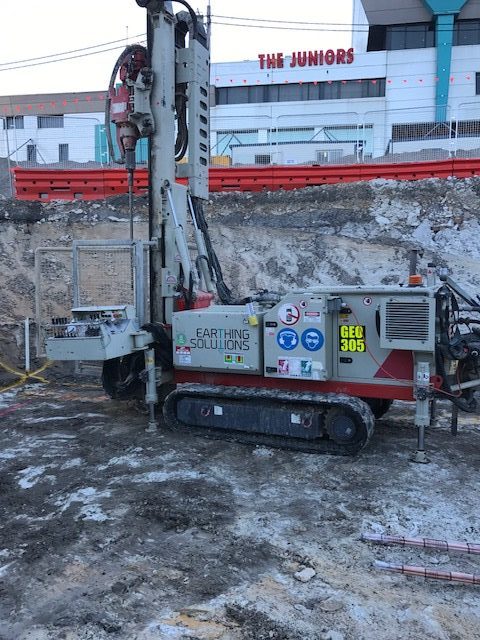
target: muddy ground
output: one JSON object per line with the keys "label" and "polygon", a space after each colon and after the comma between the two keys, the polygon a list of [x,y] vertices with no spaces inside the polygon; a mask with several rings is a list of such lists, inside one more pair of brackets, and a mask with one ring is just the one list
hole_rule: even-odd
{"label": "muddy ground", "polygon": [[[480,458],[480,419],[476,416],[462,417],[458,438],[449,435],[447,405],[440,410],[439,424],[428,433],[430,465],[415,465],[408,459],[416,445],[409,404],[397,403],[378,425],[370,445],[357,458],[334,458],[214,441],[166,431],[161,422],[156,433],[145,432],[146,417],[105,397],[95,380],[67,385],[33,385],[2,394],[0,408],[0,639],[5,640],[203,639],[248,640],[428,640],[460,640],[480,638],[480,587],[431,581],[378,571],[372,564],[377,559],[480,574],[480,557],[425,550],[375,546],[358,540],[362,531],[480,542],[478,474]],[[307,567],[316,573],[305,583],[294,576]]]}

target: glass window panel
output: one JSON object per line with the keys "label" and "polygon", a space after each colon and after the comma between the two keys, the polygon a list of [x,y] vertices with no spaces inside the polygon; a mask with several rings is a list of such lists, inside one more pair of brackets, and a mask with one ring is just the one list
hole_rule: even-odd
{"label": "glass window panel", "polygon": [[425,48],[426,44],[426,25],[406,25],[405,42],[405,49],[421,48]]}
{"label": "glass window panel", "polygon": [[309,100],[319,100],[320,98],[320,84],[316,84],[310,83],[306,85],[307,92],[307,96],[306,99]]}
{"label": "glass window panel", "polygon": [[248,103],[259,103],[265,101],[264,92],[265,87],[261,85],[256,86],[252,86],[248,87]]}
{"label": "glass window panel", "polygon": [[63,115],[50,115],[48,116],[37,116],[37,126],[40,130],[40,128],[64,128],[64,119]]}
{"label": "glass window panel", "polygon": [[387,42],[386,46],[387,50],[399,50],[405,48],[405,25],[395,25],[387,27]]}
{"label": "glass window panel", "polygon": [[323,83],[324,85],[324,95],[323,99],[327,100],[334,99],[338,99],[339,93],[339,89],[338,85],[339,83],[335,81],[330,82],[332,83]]}
{"label": "glass window panel", "polygon": [[298,84],[285,84],[283,85],[279,85],[279,101],[298,101],[302,99],[302,86]]}
{"label": "glass window panel", "polygon": [[479,28],[480,20],[464,20],[462,21],[458,21],[455,26],[454,39],[454,45],[472,45],[480,43],[480,37]]}
{"label": "glass window panel", "polygon": [[268,85],[266,88],[266,97],[266,101],[269,102],[278,102],[279,100],[279,86],[277,85]]}
{"label": "glass window panel", "polygon": [[216,104],[220,105],[227,104],[227,93],[228,89],[226,87],[224,88],[217,88],[216,91]]}
{"label": "glass window panel", "polygon": [[339,87],[340,93],[340,98],[345,99],[362,98],[362,83],[352,80],[344,82],[346,83],[341,82]]}
{"label": "glass window panel", "polygon": [[248,103],[248,87],[228,87],[228,104],[243,104]]}

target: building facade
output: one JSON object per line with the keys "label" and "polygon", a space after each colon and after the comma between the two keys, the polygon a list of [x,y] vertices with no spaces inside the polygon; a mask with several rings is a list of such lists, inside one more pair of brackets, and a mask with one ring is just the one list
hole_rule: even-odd
{"label": "building facade", "polygon": [[[300,44],[295,51],[258,52],[256,60],[211,64],[211,162],[224,165],[375,162],[444,158],[454,155],[479,156],[480,149],[480,0],[396,0],[394,6],[386,0],[354,0],[351,48],[323,48],[320,38],[317,49],[305,51]],[[105,95],[97,92],[62,95],[0,97],[0,115],[3,121],[3,134],[0,138],[0,155],[18,162],[69,165],[108,162],[103,109]],[[146,161],[146,145],[142,142],[138,151],[138,162]]]}

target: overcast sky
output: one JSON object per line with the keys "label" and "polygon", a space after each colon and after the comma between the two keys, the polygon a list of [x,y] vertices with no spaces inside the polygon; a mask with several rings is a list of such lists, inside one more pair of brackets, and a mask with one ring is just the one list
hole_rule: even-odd
{"label": "overcast sky", "polygon": [[[129,43],[141,41],[145,30],[146,12],[131,0],[1,0],[0,67],[1,88],[0,95],[47,93],[66,91],[94,91],[106,88],[114,62],[128,39]],[[259,53],[282,52],[287,56],[293,50],[325,49],[351,46],[352,0],[303,0],[299,2],[284,0],[211,0],[212,24],[211,58],[213,62],[248,60],[256,60]],[[89,51],[79,51],[62,56],[83,56],[72,60],[39,65],[40,60],[22,61],[100,45],[110,51],[88,55]],[[236,26],[221,24],[227,22],[243,22],[235,19],[240,17],[267,22],[252,22],[259,27]],[[207,0],[191,0],[193,9],[206,13]],[[272,21],[305,22],[296,26]],[[180,4],[174,3],[175,11],[184,9]],[[7,69],[29,65],[24,68]]]}

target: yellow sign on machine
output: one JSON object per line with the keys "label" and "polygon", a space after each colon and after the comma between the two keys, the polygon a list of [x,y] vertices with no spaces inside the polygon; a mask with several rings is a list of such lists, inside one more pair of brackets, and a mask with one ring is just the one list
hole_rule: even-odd
{"label": "yellow sign on machine", "polygon": [[363,352],[366,350],[365,341],[365,327],[361,325],[343,325],[339,327],[339,350],[342,352]]}

